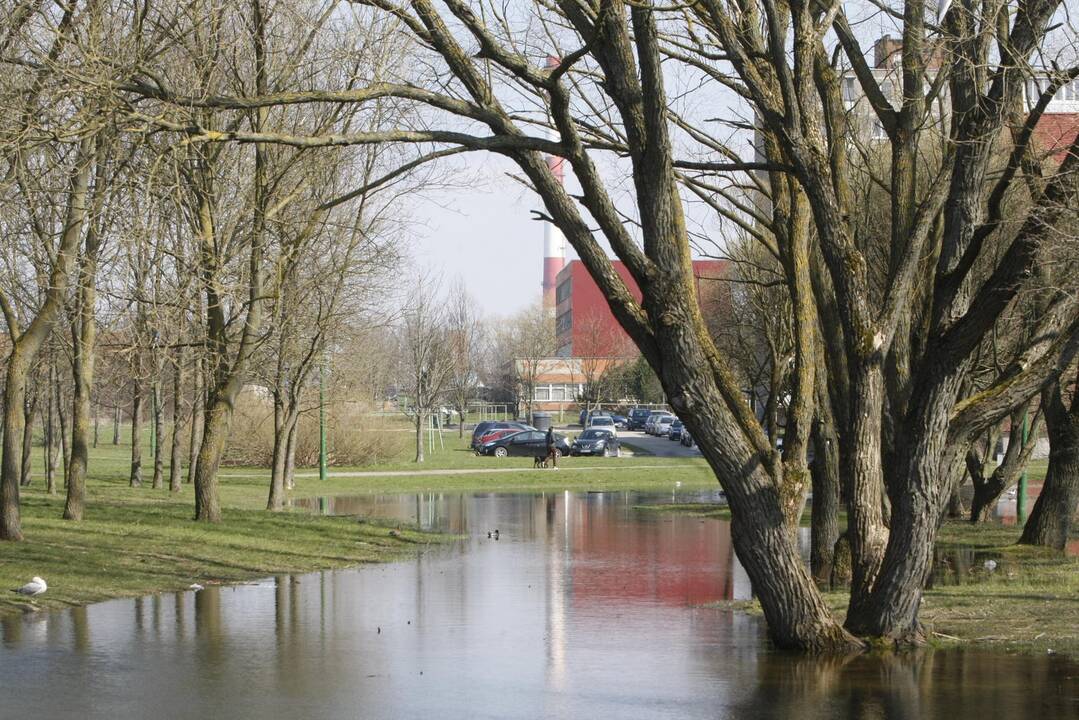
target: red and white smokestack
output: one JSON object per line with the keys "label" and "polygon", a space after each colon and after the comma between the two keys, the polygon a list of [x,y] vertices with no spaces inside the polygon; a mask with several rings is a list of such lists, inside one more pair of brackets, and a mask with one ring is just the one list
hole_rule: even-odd
{"label": "red and white smokestack", "polygon": [[[548,309],[554,310],[556,305],[556,277],[565,265],[565,247],[566,241],[562,232],[554,223],[546,222],[544,228],[544,255],[543,278],[543,306]],[[548,155],[546,159],[548,166],[560,185],[564,182],[563,157]],[[547,56],[546,65],[548,70],[557,67],[560,63],[560,59],[554,56]],[[561,140],[557,129],[551,128],[548,132],[548,138],[555,141]]]}

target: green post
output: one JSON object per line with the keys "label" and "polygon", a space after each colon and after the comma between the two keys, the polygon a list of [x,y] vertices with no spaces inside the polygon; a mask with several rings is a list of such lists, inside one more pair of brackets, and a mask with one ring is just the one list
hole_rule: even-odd
{"label": "green post", "polygon": [[323,481],[327,479],[327,450],[326,433],[325,410],[325,363],[324,359],[320,366],[319,409],[319,428],[320,432],[319,443],[319,478]]}
{"label": "green post", "polygon": [[[1024,468],[1019,480],[1017,495],[1017,525],[1024,526],[1027,518],[1027,492],[1028,474]],[[1029,420],[1028,413],[1024,411],[1022,430],[1022,440],[1024,449],[1029,440],[1028,436],[1029,432]]]}

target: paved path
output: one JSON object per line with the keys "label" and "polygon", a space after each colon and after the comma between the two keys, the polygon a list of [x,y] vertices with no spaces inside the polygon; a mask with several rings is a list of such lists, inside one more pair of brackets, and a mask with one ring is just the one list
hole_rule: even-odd
{"label": "paved path", "polygon": [[657,457],[682,458],[700,457],[701,454],[697,447],[686,447],[677,441],[672,441],[664,437],[655,437],[640,431],[619,431],[619,439],[623,442],[627,442],[648,452]]}
{"label": "paved path", "polygon": [[[537,468],[527,467],[507,467],[501,468],[445,469],[389,471],[329,471],[328,477],[346,477],[350,478],[379,477],[447,476],[460,475],[536,472]],[[610,470],[619,460],[615,458],[611,458],[611,465],[597,466],[593,465],[585,466],[577,466],[574,460],[562,460],[561,469],[577,471]],[[263,477],[269,470],[264,473],[219,473],[219,477]],[[683,466],[675,464],[633,465],[637,469],[668,468],[678,468]],[[319,478],[318,472],[302,472],[295,475],[300,478]]]}

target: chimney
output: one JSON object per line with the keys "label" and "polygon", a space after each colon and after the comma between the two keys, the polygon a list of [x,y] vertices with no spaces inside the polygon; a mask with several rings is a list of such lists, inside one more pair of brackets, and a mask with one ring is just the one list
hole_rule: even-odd
{"label": "chimney", "polygon": [[[543,279],[542,283],[544,308],[553,312],[556,305],[556,277],[565,265],[565,238],[561,230],[554,223],[546,222],[544,228],[544,246]],[[555,156],[548,155],[546,159],[548,167],[560,184],[564,182],[563,158]],[[560,64],[560,58],[553,56],[547,56],[546,66],[549,71]],[[548,134],[549,139],[556,141],[560,140],[559,132],[552,128]]]}
{"label": "chimney", "polygon": [[902,40],[886,35],[878,39],[874,46],[874,67],[880,69],[891,69],[901,64],[902,56]]}

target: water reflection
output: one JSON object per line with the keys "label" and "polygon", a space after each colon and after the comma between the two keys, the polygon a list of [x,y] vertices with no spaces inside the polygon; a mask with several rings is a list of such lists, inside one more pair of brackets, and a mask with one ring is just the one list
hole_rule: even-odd
{"label": "water reflection", "polygon": [[[152,713],[169,717],[440,718],[777,718],[1064,717],[1077,710],[1079,668],[1067,659],[953,651],[892,658],[806,659],[769,651],[757,618],[700,606],[714,600],[749,596],[748,582],[733,556],[726,522],[642,512],[635,505],[669,499],[629,493],[551,495],[431,495],[327,500],[327,511],[371,514],[465,535],[466,540],[404,562],[345,571],[276,577],[257,583],[104,603],[69,611],[3,619],[0,675],[8,688],[0,715],[87,718],[142,717]],[[500,528],[500,540],[487,539],[486,531]]]}

